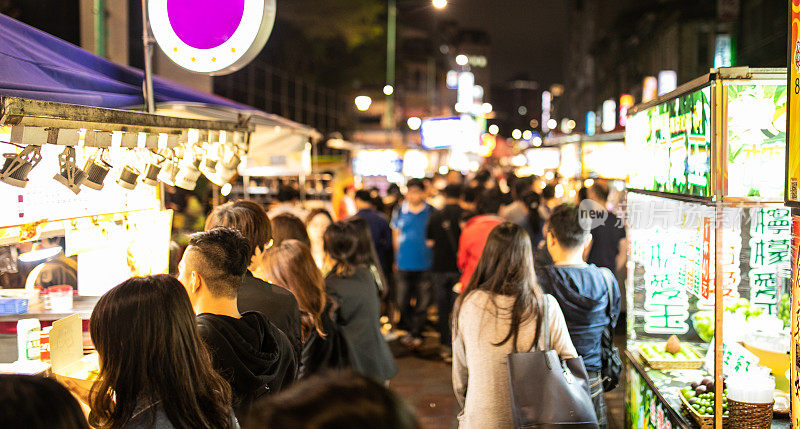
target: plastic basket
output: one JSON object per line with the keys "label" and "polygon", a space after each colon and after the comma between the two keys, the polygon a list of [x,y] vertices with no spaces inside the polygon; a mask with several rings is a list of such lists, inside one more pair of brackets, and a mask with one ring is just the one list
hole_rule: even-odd
{"label": "plastic basket", "polygon": [[29,300],[26,298],[0,298],[0,314],[4,315],[17,314],[22,314],[27,312],[28,308]]}

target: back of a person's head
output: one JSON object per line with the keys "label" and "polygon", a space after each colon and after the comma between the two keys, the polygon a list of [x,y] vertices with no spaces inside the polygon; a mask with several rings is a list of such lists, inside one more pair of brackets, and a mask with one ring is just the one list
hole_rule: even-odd
{"label": "back of a person's head", "polygon": [[356,252],[355,263],[358,265],[363,265],[376,264],[374,256],[376,253],[369,225],[365,219],[359,216],[353,216],[345,220],[352,225],[357,237],[358,247]]}
{"label": "back of a person's head", "polygon": [[53,379],[38,376],[14,375],[0,375],[0,427],[7,428],[52,429],[90,429],[78,402],[63,386]]}
{"label": "back of a person's head", "polygon": [[520,193],[520,198],[523,203],[528,209],[530,211],[535,211],[538,209],[541,199],[541,197],[535,192],[531,190],[527,190],[521,194]]}
{"label": "back of a person's head", "polygon": [[520,178],[515,181],[513,189],[514,189],[514,195],[517,200],[521,200],[523,194],[524,194],[532,189],[532,181],[528,178]]}
{"label": "back of a person's head", "polygon": [[281,213],[271,218],[273,234],[273,246],[278,245],[284,241],[290,239],[298,240],[310,247],[310,239],[307,232],[306,226],[301,219],[290,213]]}
{"label": "back of a person's head", "polygon": [[323,245],[325,253],[335,263],[331,273],[343,276],[348,276],[352,275],[358,265],[359,258],[357,254],[359,246],[358,234],[353,224],[347,221],[338,221],[328,226],[323,236]]}
{"label": "back of a person's head", "polygon": [[589,192],[598,200],[605,203],[608,199],[609,193],[609,188],[604,184],[596,182],[589,188]]}
{"label": "back of a person's head", "polygon": [[188,269],[195,271],[201,275],[212,295],[219,297],[233,298],[237,296],[239,286],[251,262],[252,253],[247,240],[236,230],[225,227],[218,227],[205,231],[191,234],[184,259]]}
{"label": "back of a person's head", "polygon": [[574,249],[584,244],[589,235],[590,231],[585,228],[583,222],[579,222],[580,211],[578,207],[572,204],[562,204],[554,209],[547,222],[547,231],[552,234],[558,242],[561,247],[568,249]]}
{"label": "back of a person's head", "polygon": [[251,248],[253,253],[258,249],[263,251],[265,246],[273,239],[272,225],[265,209],[257,202],[250,200],[236,200],[221,205],[214,208],[207,218],[204,229],[209,230],[215,227],[222,226],[238,230],[247,240]]}
{"label": "back of a person's head", "polygon": [[411,189],[413,188],[422,191],[424,191],[426,188],[425,182],[421,179],[417,178],[411,178],[406,184],[406,188],[410,190]]}
{"label": "back of a person's head", "polygon": [[400,186],[395,183],[392,183],[387,189],[387,195],[394,195],[396,196],[401,194]]}
{"label": "back of a person's head", "polygon": [[288,389],[275,395],[268,397],[254,404],[244,426],[271,429],[296,428],[309,429],[419,429],[420,425],[411,409],[394,393],[382,384],[363,376],[348,372],[318,375],[300,382]]}
{"label": "back of a person's head", "polygon": [[101,367],[91,400],[90,424],[99,427],[119,427],[132,418],[143,396],[149,396],[154,400],[161,400],[164,412],[175,427],[214,427],[219,424],[229,426],[230,387],[213,369],[210,357],[197,332],[195,314],[183,285],[176,279],[166,274],[142,277],[133,277],[113,288],[99,299],[92,313],[89,325],[90,335],[100,358]]}
{"label": "back of a person's head", "polygon": [[359,189],[359,190],[355,192],[354,200],[360,201],[371,204],[373,203],[373,199],[372,195],[369,190],[365,189]]}
{"label": "back of a person's head", "polygon": [[316,329],[322,336],[326,335],[322,330],[320,317],[325,305],[325,283],[322,274],[317,267],[308,246],[300,241],[292,239],[288,239],[272,247],[265,252],[263,259],[264,270],[270,281],[291,291],[297,300],[301,311],[301,319],[304,339],[311,330]]}
{"label": "back of a person's head", "polygon": [[480,196],[483,191],[481,188],[475,187],[469,187],[464,190],[462,199],[466,203],[476,203]]}
{"label": "back of a person's head", "polygon": [[445,187],[443,191],[445,197],[449,199],[460,199],[463,193],[463,186],[459,185],[451,184]]}
{"label": "back of a person's head", "polygon": [[487,190],[481,193],[480,197],[477,203],[477,211],[481,214],[497,214],[503,204],[504,200],[503,195],[498,191],[494,189],[490,190]]}
{"label": "back of a person's head", "polygon": [[296,200],[300,198],[299,192],[291,186],[287,185],[280,185],[278,189],[276,196],[277,201],[282,203],[289,202]]}
{"label": "back of a person's head", "polygon": [[555,198],[556,190],[554,185],[548,184],[542,189],[541,198],[545,200],[549,200]]}

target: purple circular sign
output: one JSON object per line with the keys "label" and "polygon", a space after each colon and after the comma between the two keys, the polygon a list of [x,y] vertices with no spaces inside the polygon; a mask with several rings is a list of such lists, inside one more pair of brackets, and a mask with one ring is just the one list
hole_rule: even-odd
{"label": "purple circular sign", "polygon": [[167,0],[167,12],[170,23],[176,35],[186,44],[197,49],[209,49],[220,45],[227,41],[234,33],[242,20],[244,8],[244,0]]}

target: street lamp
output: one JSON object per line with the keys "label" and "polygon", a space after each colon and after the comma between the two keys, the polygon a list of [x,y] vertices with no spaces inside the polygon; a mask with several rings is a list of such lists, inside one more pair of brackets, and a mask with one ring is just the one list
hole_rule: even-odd
{"label": "street lamp", "polygon": [[464,66],[468,64],[469,60],[467,56],[463,54],[460,54],[456,56],[455,60],[456,64],[460,66]]}
{"label": "street lamp", "polygon": [[369,96],[361,95],[362,96],[357,96],[354,101],[356,108],[360,111],[364,111],[368,110],[372,102],[372,100]]}
{"label": "street lamp", "polygon": [[394,89],[392,85],[387,85],[389,84],[385,85],[383,89],[383,93],[388,96],[392,95],[394,93]]}
{"label": "street lamp", "polygon": [[411,117],[407,119],[407,124],[409,128],[410,129],[414,131],[418,130],[420,127],[422,123],[421,119],[418,117]]}
{"label": "street lamp", "polygon": [[448,1],[446,0],[432,0],[432,4],[434,8],[439,9],[443,9],[448,5]]}

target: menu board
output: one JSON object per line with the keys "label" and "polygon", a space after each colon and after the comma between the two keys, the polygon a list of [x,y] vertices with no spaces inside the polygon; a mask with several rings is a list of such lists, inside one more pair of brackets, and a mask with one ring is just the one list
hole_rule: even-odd
{"label": "menu board", "polygon": [[629,188],[702,197],[711,197],[710,92],[709,86],[639,112],[629,118],[626,130],[626,143],[630,159],[635,160],[630,166]]}
{"label": "menu board", "polygon": [[733,197],[758,197],[763,200],[779,202],[783,201],[784,189],[784,176],[786,149],[786,110],[787,96],[785,84],[764,84],[756,82],[743,84],[730,84],[726,86],[728,95],[727,142],[728,146],[727,189],[726,195]]}
{"label": "menu board", "polygon": [[[750,208],[724,207],[721,219],[722,242],[716,246],[715,208],[709,205],[679,201],[632,192],[628,194],[627,211],[631,254],[630,259],[634,264],[633,277],[629,283],[629,309],[633,307],[632,337],[639,339],[661,339],[672,334],[687,334],[692,339],[697,332],[693,313],[712,310],[716,293],[721,293],[726,306],[735,305],[742,298],[747,299],[750,306],[760,308],[766,314],[780,315],[782,293],[787,289],[790,278],[791,234],[791,218],[788,208],[777,206]],[[721,258],[719,266],[721,290],[717,291],[715,258],[718,249]]]}

